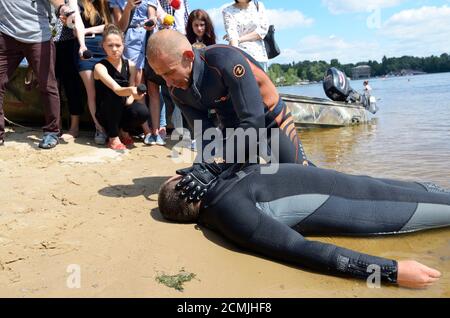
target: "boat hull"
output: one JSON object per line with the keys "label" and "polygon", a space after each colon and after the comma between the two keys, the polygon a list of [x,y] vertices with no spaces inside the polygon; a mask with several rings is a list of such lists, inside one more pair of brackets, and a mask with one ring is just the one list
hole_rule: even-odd
{"label": "boat hull", "polygon": [[[27,70],[27,65],[24,63],[18,67],[8,82],[3,106],[5,115],[8,120],[22,124],[27,124],[40,125],[44,123],[44,108],[38,88],[34,86],[28,90],[25,86],[25,81]],[[63,106],[61,109],[61,113],[63,122],[68,121],[69,117],[67,102],[65,95],[61,93],[61,101]],[[81,116],[81,122],[85,125],[93,125],[89,113],[86,106],[83,116]],[[84,90],[81,91],[83,104],[86,105],[86,99]]]}
{"label": "boat hull", "polygon": [[317,126],[333,126],[337,127],[354,125],[367,123],[370,119],[367,111],[361,104],[350,104],[342,102],[334,102],[326,99],[284,94],[280,94],[282,98],[286,103],[292,114],[296,126],[302,126],[306,127]]}

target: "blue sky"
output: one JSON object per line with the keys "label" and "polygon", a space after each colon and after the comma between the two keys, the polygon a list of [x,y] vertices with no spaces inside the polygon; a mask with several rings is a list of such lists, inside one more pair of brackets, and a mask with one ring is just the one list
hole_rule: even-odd
{"label": "blue sky", "polygon": [[[407,55],[422,56],[439,55],[445,52],[450,53],[450,0],[295,0],[285,1],[265,0],[263,2],[268,10],[269,19],[276,27],[276,38],[283,53],[278,58],[271,61],[281,63],[304,60],[324,60],[328,61],[332,58],[338,58],[340,62],[346,63],[364,61],[371,59],[380,61],[384,54],[389,57]],[[190,9],[200,8],[207,9],[213,19],[219,38],[224,35],[224,31],[221,12],[221,7],[233,1],[201,0],[189,0]]]}

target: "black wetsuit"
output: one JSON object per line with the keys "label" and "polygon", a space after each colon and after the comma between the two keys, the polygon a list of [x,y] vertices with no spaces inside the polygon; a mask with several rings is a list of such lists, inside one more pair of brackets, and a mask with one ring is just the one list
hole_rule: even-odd
{"label": "black wetsuit", "polygon": [[228,176],[222,175],[203,200],[201,205],[199,223],[220,233],[241,247],[284,261],[327,273],[344,274],[362,278],[368,277],[371,273],[367,272],[369,265],[380,265],[382,280],[396,283],[397,261],[367,255],[329,244],[305,240],[302,234],[376,235],[409,232],[438,227],[450,226],[450,192],[440,188],[411,182],[406,182],[343,174],[335,171],[290,164],[282,164],[276,174],[262,174],[258,165],[248,167],[237,173]]}
{"label": "black wetsuit", "polygon": [[[200,50],[194,49],[195,59],[193,64],[192,81],[191,86],[186,90],[171,87],[171,93],[175,102],[180,108],[192,129],[194,128],[194,120],[201,120],[203,131],[218,125],[221,129],[230,128],[241,128],[245,131],[250,128],[259,129],[267,128],[267,141],[272,149],[271,156],[277,156],[273,149],[276,145],[271,145],[271,127],[280,131],[279,136],[279,156],[271,162],[290,163],[302,163],[307,160],[296,130],[291,114],[277,92],[276,88],[258,63],[250,56],[244,52],[234,47],[221,45],[213,45]],[[243,149],[235,148],[235,159],[238,154],[247,154],[246,159],[254,160],[255,155],[249,153],[249,143],[248,140]],[[202,145],[204,148],[208,142],[195,136],[197,140],[203,140]],[[214,118],[218,119],[219,124],[214,122]],[[261,142],[262,138],[257,141]]]}

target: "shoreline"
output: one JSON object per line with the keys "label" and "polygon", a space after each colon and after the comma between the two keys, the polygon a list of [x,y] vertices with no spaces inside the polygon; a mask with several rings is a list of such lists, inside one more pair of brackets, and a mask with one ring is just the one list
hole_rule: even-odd
{"label": "shoreline", "polygon": [[[137,142],[134,149],[120,153],[92,144],[91,132],[82,132],[75,142],[59,145],[50,151],[37,149],[37,142],[42,133],[14,127],[15,132],[7,134],[5,146],[0,149],[0,199],[4,204],[0,216],[0,296],[5,297],[262,297],[450,297],[450,280],[445,274],[450,268],[448,256],[448,229],[397,237],[367,238],[339,238],[331,237],[309,238],[385,257],[411,257],[442,270],[444,276],[438,284],[430,289],[415,291],[386,286],[378,290],[369,289],[363,281],[321,275],[243,251],[223,239],[219,235],[193,224],[171,224],[162,219],[157,209],[157,193],[160,185],[178,169],[190,165],[171,161],[171,151],[165,147],[149,147]],[[160,274],[177,275],[182,269],[197,276],[185,284],[183,293],[155,281]],[[80,288],[68,288],[72,265],[79,265],[81,282]]]}

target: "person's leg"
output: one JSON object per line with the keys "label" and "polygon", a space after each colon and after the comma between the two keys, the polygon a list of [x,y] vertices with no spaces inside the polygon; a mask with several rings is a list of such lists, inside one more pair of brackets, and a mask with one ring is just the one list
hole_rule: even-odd
{"label": "person's leg", "polygon": [[44,105],[45,123],[43,129],[45,133],[51,133],[60,134],[60,98],[55,73],[55,64],[56,52],[54,44],[51,40],[46,42],[33,44],[27,44],[25,47],[25,55],[38,79],[40,93]]}
{"label": "person's leg", "polygon": [[135,81],[136,85],[138,85],[142,83],[143,83],[143,70],[141,69],[136,69]]}
{"label": "person's leg", "polygon": [[161,112],[162,105],[164,105],[163,99],[160,93],[160,86],[152,82],[148,81],[148,85],[150,106],[150,116],[152,128],[150,134],[146,134],[143,142],[147,145],[164,145],[166,144],[164,140],[160,135],[161,122],[165,125],[165,113]]}
{"label": "person's leg", "polygon": [[6,89],[6,85],[23,58],[24,56],[20,48],[20,43],[12,38],[5,35],[0,32],[0,141],[2,144],[5,136],[5,125],[3,105],[4,97]]}
{"label": "person's leg", "polygon": [[83,113],[84,110],[81,95],[81,84],[78,72],[76,68],[74,55],[75,49],[75,40],[69,40],[57,43],[56,42],[57,52],[56,58],[57,60],[56,66],[57,72],[57,77],[59,78],[61,86],[65,92],[69,109],[70,117],[70,127],[67,133],[71,136],[77,137],[79,132],[79,127],[80,117]]}
{"label": "person's leg", "polygon": [[[82,71],[79,73],[85,87],[86,91],[88,106],[90,113],[95,125],[96,131],[96,138],[99,133],[105,134],[105,128],[101,126],[96,117],[96,101],[95,84],[93,76],[93,71]],[[96,143],[100,144],[102,143],[96,140]],[[104,140],[103,143],[104,145]]]}
{"label": "person's leg", "polygon": [[160,103],[160,124],[159,122],[160,127],[158,133],[161,137],[163,140],[167,139],[167,133],[166,126],[167,128],[166,113],[166,106],[161,96]]}
{"label": "person's leg", "polygon": [[123,131],[128,132],[132,131],[141,127],[147,120],[149,116],[149,112],[147,107],[143,103],[135,101],[132,105],[126,106],[123,111],[120,123],[120,127]]}
{"label": "person's leg", "polygon": [[147,84],[149,96],[149,104],[151,124],[151,133],[154,135],[158,134],[160,126],[160,104],[163,103],[160,93],[160,86],[150,81],[147,81]]}
{"label": "person's leg", "polygon": [[108,145],[110,148],[119,150],[124,147],[121,146],[122,143],[119,138],[120,134],[120,125],[122,120],[124,108],[124,104],[120,98],[106,98],[102,103],[98,105],[98,109],[96,111],[96,120],[105,128],[106,134],[109,139],[108,141]]}
{"label": "person's leg", "polygon": [[[174,110],[175,110],[175,105],[170,95],[170,93],[167,87],[165,86],[161,86],[161,95],[166,109],[165,116],[167,121],[167,118],[172,118]],[[163,116],[164,115],[161,111],[161,116]]]}
{"label": "person's leg", "polygon": [[[372,235],[405,233],[435,228],[450,226],[450,193],[441,188],[422,185],[418,183],[374,178],[363,176],[354,176],[317,168],[308,169],[308,174],[304,173],[302,183],[307,185],[311,194],[316,194],[308,198],[308,204],[315,204],[315,208],[311,209],[296,226],[296,230],[304,234],[316,234],[365,235]],[[320,185],[325,178],[328,189],[319,191]],[[303,204],[300,200],[305,200],[307,196],[297,196],[300,201],[296,204]]]}

